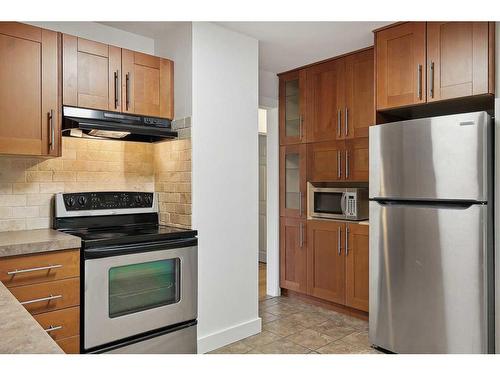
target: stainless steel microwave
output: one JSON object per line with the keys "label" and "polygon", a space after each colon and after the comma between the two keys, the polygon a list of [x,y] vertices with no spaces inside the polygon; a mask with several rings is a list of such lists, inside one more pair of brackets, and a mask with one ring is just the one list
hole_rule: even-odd
{"label": "stainless steel microwave", "polygon": [[368,199],[368,188],[345,188],[317,187],[308,182],[308,218],[323,218],[334,219],[357,220],[364,220],[368,219],[368,212],[369,208]]}

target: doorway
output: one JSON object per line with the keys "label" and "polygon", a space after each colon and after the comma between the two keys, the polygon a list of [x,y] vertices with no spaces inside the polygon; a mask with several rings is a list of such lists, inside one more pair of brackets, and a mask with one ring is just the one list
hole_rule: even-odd
{"label": "doorway", "polygon": [[259,253],[258,257],[259,263],[259,300],[265,299],[267,295],[267,272],[266,268],[267,260],[267,181],[267,110],[260,108],[258,117],[259,121],[259,136],[259,192]]}

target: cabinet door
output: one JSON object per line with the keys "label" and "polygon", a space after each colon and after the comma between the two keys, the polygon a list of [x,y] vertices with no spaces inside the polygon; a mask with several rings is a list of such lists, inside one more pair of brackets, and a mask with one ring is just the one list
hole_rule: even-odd
{"label": "cabinet door", "polygon": [[306,276],[307,268],[306,227],[305,220],[282,217],[280,220],[280,285],[282,288],[305,293],[307,290],[307,280]]}
{"label": "cabinet door", "polygon": [[288,73],[280,76],[279,87],[279,116],[280,138],[280,144],[283,145],[301,143],[305,141],[304,110],[305,97],[304,93],[305,89],[305,71],[301,70]]}
{"label": "cabinet door", "polygon": [[345,179],[351,181],[368,182],[369,176],[369,140],[367,136],[366,138],[357,138],[346,141],[345,152]]}
{"label": "cabinet door", "polygon": [[318,142],[307,144],[307,161],[308,165],[307,169],[308,177],[308,181],[315,182],[325,182],[342,180],[345,175],[345,160],[344,141],[330,141],[326,142]]}
{"label": "cabinet door", "polygon": [[369,49],[346,57],[346,87],[345,91],[346,95],[346,106],[344,112],[344,134],[345,138],[368,137],[368,132],[369,126],[375,124],[374,82],[374,56],[373,49]]}
{"label": "cabinet door", "polygon": [[64,34],[63,39],[63,105],[113,111],[121,111],[120,79],[121,65],[121,50],[120,48]]}
{"label": "cabinet door", "polygon": [[122,98],[124,105],[123,112],[173,119],[174,115],[173,100],[173,63],[171,60],[123,49],[122,52],[122,65],[123,69],[122,76]]}
{"label": "cabinet door", "polygon": [[345,255],[346,275],[346,305],[356,309],[368,312],[369,292],[369,229],[368,225],[354,224],[346,224],[346,231]]}
{"label": "cabinet door", "polygon": [[407,22],[377,32],[375,37],[376,71],[376,105],[378,110],[422,103],[426,101],[425,79],[426,33],[426,22]]}
{"label": "cabinet door", "polygon": [[489,22],[428,22],[427,27],[427,53],[428,101],[434,101],[481,94],[489,93],[489,76],[493,67],[489,67]]}
{"label": "cabinet door", "polygon": [[58,33],[19,23],[11,22],[0,22],[0,153],[5,154],[30,155],[52,155],[56,156],[60,153],[59,96],[58,80],[59,64],[59,37]]}
{"label": "cabinet door", "polygon": [[345,65],[345,60],[342,58],[306,68],[307,99],[306,110],[307,142],[313,142],[340,139],[344,139],[343,119],[345,107],[344,81]]}
{"label": "cabinet door", "polygon": [[345,227],[342,223],[331,221],[309,220],[307,226],[307,284],[308,294],[318,298],[341,304],[345,304],[345,259],[342,252],[344,240]]}
{"label": "cabinet door", "polygon": [[281,216],[294,217],[300,217],[305,218],[305,203],[306,181],[306,144],[301,145],[295,145],[281,146],[280,151],[280,212]]}

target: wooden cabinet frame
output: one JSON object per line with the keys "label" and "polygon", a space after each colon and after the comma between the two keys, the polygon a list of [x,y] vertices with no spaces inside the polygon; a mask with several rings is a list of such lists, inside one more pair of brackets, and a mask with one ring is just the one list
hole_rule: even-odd
{"label": "wooden cabinet frame", "polygon": [[[289,145],[280,147],[280,181],[279,179],[280,187],[280,215],[295,218],[306,218],[306,192],[307,188],[306,175],[306,144],[300,145]],[[298,209],[286,208],[286,168],[285,163],[287,154],[292,154],[295,153],[299,155],[299,197],[300,201]]]}
{"label": "wooden cabinet frame", "polygon": [[[303,143],[306,141],[307,133],[307,127],[306,125],[308,120],[305,116],[306,94],[305,92],[306,76],[305,70],[297,70],[281,75],[279,81],[279,129],[280,145],[287,145]],[[286,135],[286,83],[293,80],[298,80],[299,84],[299,93],[298,91],[299,99],[299,135],[296,137]]]}

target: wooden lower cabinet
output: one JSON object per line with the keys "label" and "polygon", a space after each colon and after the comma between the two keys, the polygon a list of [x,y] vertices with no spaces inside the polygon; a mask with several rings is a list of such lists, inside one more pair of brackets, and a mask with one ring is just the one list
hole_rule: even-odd
{"label": "wooden lower cabinet", "polygon": [[343,239],[342,235],[344,228],[344,224],[337,222],[332,222],[324,220],[312,220],[307,223],[308,246],[307,253],[307,291],[309,295],[344,305],[345,295],[345,271],[343,251]]}
{"label": "wooden lower cabinet", "polygon": [[293,291],[306,293],[307,289],[307,271],[306,267],[307,263],[306,228],[306,221],[301,219],[282,217],[280,219],[280,286]]}
{"label": "wooden lower cabinet", "polygon": [[56,342],[66,354],[79,354],[80,352],[80,336],[71,336],[73,337],[63,338],[65,339],[56,340]]}
{"label": "wooden lower cabinet", "polygon": [[[281,218],[280,245],[280,253],[281,287],[286,289],[304,294],[358,310],[368,312],[369,283],[368,242],[369,225],[341,221],[321,220],[304,220]],[[306,248],[301,247],[300,231],[302,224],[307,229],[303,242]]]}
{"label": "wooden lower cabinet", "polygon": [[27,310],[47,333],[52,337],[65,353],[71,354],[80,353],[80,266],[79,249],[73,249],[0,258],[0,274],[9,275],[6,279],[3,275],[0,280]]}
{"label": "wooden lower cabinet", "polygon": [[357,224],[346,224],[347,236],[347,240],[345,254],[345,267],[346,283],[345,304],[350,307],[360,310],[368,312],[369,282],[369,226]]}

